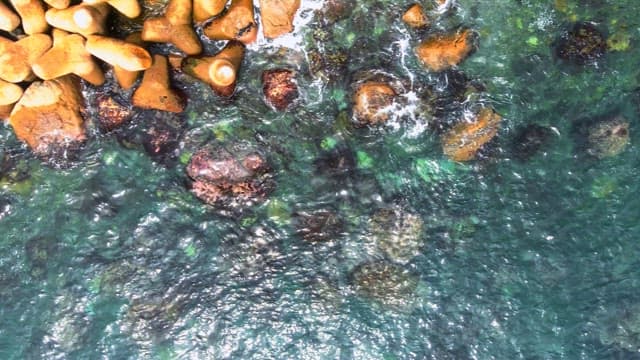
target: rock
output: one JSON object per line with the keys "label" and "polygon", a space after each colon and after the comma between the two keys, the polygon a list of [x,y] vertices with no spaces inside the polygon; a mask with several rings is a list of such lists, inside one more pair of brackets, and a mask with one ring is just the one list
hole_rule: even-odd
{"label": "rock", "polygon": [[71,76],[66,76],[53,80],[33,82],[26,90],[23,96],[15,106],[10,116],[9,121],[19,139],[27,143],[34,152],[45,155],[50,153],[55,148],[67,148],[71,145],[79,143],[85,140],[85,134],[82,117],[80,112],[84,106],[77,79]]}
{"label": "rock", "polygon": [[546,145],[554,134],[553,130],[548,127],[535,124],[531,124],[522,128],[518,131],[513,143],[513,150],[516,158],[522,161],[526,161],[537,153],[542,147]]}
{"label": "rock", "polygon": [[272,189],[270,169],[265,158],[257,152],[241,148],[236,149],[233,153],[223,147],[205,147],[196,152],[191,158],[186,170],[188,175],[193,181],[191,188],[192,193],[204,202],[211,205],[238,205],[250,203],[259,200],[263,200]]}
{"label": "rock", "polygon": [[293,29],[293,21],[296,13],[300,6],[300,0],[260,0],[260,11],[263,30],[265,37],[272,39],[292,31]]}
{"label": "rock", "polygon": [[429,24],[429,21],[424,11],[423,7],[419,4],[413,4],[405,11],[402,17],[402,21],[406,23],[410,27],[416,29],[426,28]]}
{"label": "rock", "polygon": [[587,151],[589,154],[601,159],[618,155],[625,149],[629,142],[629,122],[624,118],[619,116],[609,120],[598,122],[588,128],[588,146]]}
{"label": "rock", "polygon": [[433,35],[420,43],[416,48],[415,52],[421,62],[427,69],[437,72],[445,70],[456,66],[462,62],[476,50],[475,40],[477,36],[475,32],[465,29],[453,33]]}
{"label": "rock", "polygon": [[296,229],[296,234],[302,237],[305,241],[314,242],[322,242],[334,240],[344,231],[344,222],[339,218],[337,214],[329,210],[323,210],[325,209],[311,212],[298,212],[294,214],[294,225]]}
{"label": "rock", "polygon": [[556,43],[556,55],[560,58],[576,64],[583,65],[593,62],[601,57],[605,54],[607,47],[607,42],[605,36],[596,28],[594,24],[586,22],[582,22],[574,24],[571,30],[565,32]]}
{"label": "rock", "polygon": [[327,176],[339,180],[343,179],[352,175],[356,171],[357,162],[352,150],[345,146],[339,146],[324,152],[314,162],[317,176]]}
{"label": "rock", "polygon": [[112,131],[126,122],[131,119],[132,115],[133,115],[131,107],[122,105],[121,101],[117,100],[111,95],[102,95],[97,97],[96,101],[97,117],[97,121],[100,128],[105,131]]}
{"label": "rock", "polygon": [[329,26],[337,21],[341,20],[350,16],[356,4],[352,1],[346,0],[325,0],[321,9],[315,11],[315,16],[320,19]]}
{"label": "rock", "polygon": [[374,125],[386,122],[389,118],[397,94],[395,90],[387,83],[371,81],[372,82],[365,82],[359,85],[353,97],[353,114],[356,121],[363,125],[367,124]]}
{"label": "rock", "polygon": [[309,65],[309,70],[314,77],[320,78],[328,82],[337,81],[345,76],[347,70],[348,52],[341,49],[328,49],[320,50],[317,48],[311,48],[307,53]]}
{"label": "rock", "polygon": [[274,69],[264,71],[262,75],[263,90],[267,104],[279,111],[285,111],[298,97],[298,90],[293,71],[286,69]]}
{"label": "rock", "polygon": [[363,263],[355,268],[350,274],[351,282],[356,292],[360,295],[383,304],[396,307],[405,307],[410,304],[418,283],[417,278],[401,267],[382,261]]}
{"label": "rock", "polygon": [[495,136],[502,118],[492,108],[482,108],[471,122],[464,121],[455,126],[444,135],[442,141],[444,154],[454,161],[466,161],[474,159],[478,150]]}
{"label": "rock", "polygon": [[401,263],[406,263],[419,254],[423,245],[422,234],[424,224],[420,216],[409,212],[398,206],[380,209],[374,213],[370,221],[370,230],[371,238],[375,245],[391,260]]}

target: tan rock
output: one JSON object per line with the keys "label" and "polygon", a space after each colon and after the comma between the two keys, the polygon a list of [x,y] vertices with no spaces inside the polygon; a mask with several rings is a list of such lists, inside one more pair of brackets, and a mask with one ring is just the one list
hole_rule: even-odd
{"label": "tan rock", "polygon": [[12,105],[0,105],[0,120],[4,120],[2,121],[8,120],[9,117],[12,110],[14,106],[14,104],[10,104]]}
{"label": "tan rock", "polygon": [[471,122],[463,122],[455,126],[445,134],[442,141],[443,151],[449,158],[455,161],[466,161],[474,159],[479,149],[496,135],[502,118],[492,108],[482,108]]}
{"label": "tan rock", "polygon": [[70,0],[44,0],[45,3],[51,7],[57,9],[64,9],[68,8],[70,4]]}
{"label": "tan rock", "polygon": [[45,18],[45,7],[41,0],[9,0],[19,15],[22,21],[22,26],[25,33],[30,35],[32,34],[43,33],[47,31],[49,27]]}
{"label": "tan rock", "polygon": [[0,29],[5,31],[10,32],[16,29],[19,25],[21,21],[18,15],[16,14],[8,7],[2,2],[0,2]]}
{"label": "tan rock", "polygon": [[84,0],[84,4],[85,3],[92,5],[103,3],[107,3],[117,11],[127,17],[132,19],[138,17],[141,13],[141,7],[138,0]]}
{"label": "tan rock", "polygon": [[191,57],[185,58],[182,62],[182,70],[186,73],[210,85],[213,90],[220,96],[231,96],[235,90],[238,71],[244,54],[244,45],[238,41],[230,41],[219,53],[213,56]]}
{"label": "tan rock", "polygon": [[90,5],[82,3],[61,10],[53,8],[48,10],[45,15],[47,22],[54,27],[66,31],[80,34],[84,36],[92,34],[101,34],[105,33],[105,23],[109,10],[108,6],[105,4]]}
{"label": "tan rock", "polygon": [[142,82],[138,88],[134,93],[132,97],[132,104],[137,107],[148,109],[153,109],[178,113],[184,110],[185,104],[177,93],[170,88],[168,69],[168,62],[165,56],[159,55],[154,55],[153,64],[149,69],[145,71]]}
{"label": "tan rock", "polygon": [[254,18],[254,10],[252,0],[232,0],[227,12],[222,16],[214,20],[204,28],[204,34],[214,40],[237,40],[245,44],[249,44],[255,41],[257,37],[257,25]]}
{"label": "tan rock", "polygon": [[264,34],[266,38],[274,38],[293,31],[293,21],[296,13],[300,6],[300,0],[260,0],[260,8],[261,20]]}
{"label": "tan rock", "polygon": [[423,7],[419,4],[413,4],[406,10],[402,17],[402,19],[406,24],[412,28],[416,29],[423,28],[427,27],[429,25],[429,21],[424,11]]}
{"label": "tan rock", "polygon": [[94,56],[111,65],[116,66],[129,71],[139,71],[148,69],[152,65],[152,60],[151,56],[143,47],[121,40],[104,36],[96,35],[90,35],[86,37],[86,42],[85,46],[86,50]]}
{"label": "tan rock", "polygon": [[[138,77],[141,71],[132,71],[126,70],[118,65],[114,65],[113,70],[114,76],[120,87],[126,90],[130,89],[134,84]],[[136,45],[141,46],[145,45],[141,37],[141,32],[136,32],[129,35],[125,38],[125,42]]]}
{"label": "tan rock", "polygon": [[33,34],[16,41],[12,41],[0,36],[0,79],[14,83],[31,80],[33,76],[31,65],[52,46],[52,40],[47,34]]}
{"label": "tan rock", "polygon": [[141,36],[144,41],[157,42],[169,42],[188,55],[196,55],[202,52],[202,46],[192,26],[192,0],[170,0],[165,13],[165,17],[158,17],[145,20]]}
{"label": "tan rock", "polygon": [[0,106],[4,106],[13,104],[19,100],[23,93],[23,91],[21,87],[15,84],[1,80],[0,81]]}
{"label": "tan rock", "polygon": [[85,135],[81,113],[83,102],[77,79],[72,76],[66,76],[58,79],[46,81],[38,81],[31,84],[13,110],[10,115],[9,122],[18,138],[28,144],[34,152],[44,154],[48,152],[51,147],[64,147],[72,143],[80,142],[85,139]]}
{"label": "tan rock", "polygon": [[449,34],[442,34],[431,36],[418,45],[415,51],[419,59],[425,67],[432,71],[439,72],[450,68],[456,66],[463,61],[475,50],[474,39],[475,35],[472,31],[468,29]]}
{"label": "tan rock", "polygon": [[199,23],[218,15],[223,11],[228,0],[193,0],[193,17],[195,22]]}

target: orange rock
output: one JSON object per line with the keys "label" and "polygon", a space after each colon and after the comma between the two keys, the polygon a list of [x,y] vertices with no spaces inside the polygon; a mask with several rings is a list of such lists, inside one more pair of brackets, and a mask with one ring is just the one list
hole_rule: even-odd
{"label": "orange rock", "polygon": [[15,105],[12,104],[8,105],[0,105],[0,120],[8,120],[9,117],[12,110],[14,106]]}
{"label": "orange rock", "polygon": [[457,65],[466,59],[475,49],[474,40],[476,34],[469,29],[450,34],[442,34],[433,36],[425,40],[417,46],[415,52],[422,64],[430,70],[438,72],[448,69]]}
{"label": "orange rock", "polygon": [[83,101],[78,82],[74,76],[67,76],[53,80],[34,82],[28,87],[10,115],[9,122],[18,138],[28,144],[35,153],[46,154],[52,147],[64,147],[72,143],[80,142],[85,139],[85,135],[81,113]]}
{"label": "orange rock", "polygon": [[25,33],[29,35],[46,32],[49,28],[45,18],[45,7],[41,0],[9,0],[22,20],[22,27]]}
{"label": "orange rock", "polygon": [[[128,90],[133,86],[139,75],[141,71],[130,71],[114,64],[113,69],[114,77],[122,89]],[[136,32],[129,35],[125,38],[125,42],[139,46],[143,46],[145,42],[142,41],[140,32]]]}
{"label": "orange rock", "polygon": [[16,14],[8,7],[4,3],[0,2],[0,29],[5,31],[10,32],[16,29],[19,25],[21,21],[17,14]]}
{"label": "orange rock", "polygon": [[154,55],[153,60],[153,64],[149,69],[144,72],[143,80],[132,96],[132,104],[137,107],[148,109],[155,109],[165,111],[178,113],[183,111],[185,104],[177,93],[170,88],[168,69],[168,63],[166,57],[159,55]]}
{"label": "orange rock", "polygon": [[230,41],[219,53],[213,56],[193,57],[185,58],[182,62],[182,70],[186,73],[210,85],[213,90],[220,96],[231,96],[235,90],[238,71],[244,54],[244,45],[237,41]]}
{"label": "orange rock", "polygon": [[388,84],[381,82],[369,81],[358,86],[353,99],[354,104],[353,111],[355,119],[362,124],[376,124],[386,122],[389,118],[389,113],[387,108],[393,105],[396,95],[396,91]]}
{"label": "orange rock", "polygon": [[214,40],[237,40],[245,44],[253,43],[257,37],[257,25],[254,19],[254,10],[252,0],[232,0],[227,12],[220,18],[215,19],[204,28],[204,34]]}
{"label": "orange rock", "polygon": [[228,0],[193,0],[193,17],[195,22],[199,23],[218,15],[223,11]]}
{"label": "orange rock", "polygon": [[442,143],[444,154],[454,161],[466,161],[474,159],[477,152],[481,147],[492,139],[496,135],[502,118],[492,108],[483,108],[477,114],[473,122],[464,122],[455,126],[444,135]]}
{"label": "orange rock", "polygon": [[105,33],[105,23],[109,10],[108,6],[104,4],[89,5],[82,3],[61,10],[54,8],[47,10],[45,17],[47,22],[54,27],[66,31],[80,34],[84,36],[91,34],[101,34]]}
{"label": "orange rock", "polygon": [[296,13],[300,6],[300,0],[260,0],[260,6],[261,20],[264,34],[266,38],[275,38],[281,35],[291,32],[293,29],[293,21]]}
{"label": "orange rock", "polygon": [[141,36],[143,41],[160,42],[167,42],[172,44],[185,53],[189,55],[196,55],[202,52],[202,46],[192,26],[192,0],[170,0],[165,13],[165,17],[152,18],[145,20]]}
{"label": "orange rock", "polygon": [[24,92],[20,86],[0,79],[0,106],[9,105],[16,103],[20,98]]}
{"label": "orange rock", "polygon": [[424,11],[423,7],[419,4],[413,4],[406,10],[401,19],[409,26],[416,29],[420,28],[424,28],[429,25],[429,21]]}

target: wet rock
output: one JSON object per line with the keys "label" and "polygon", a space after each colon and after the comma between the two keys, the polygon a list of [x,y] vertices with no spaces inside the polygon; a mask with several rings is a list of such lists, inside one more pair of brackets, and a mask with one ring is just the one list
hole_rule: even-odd
{"label": "wet rock", "polygon": [[83,101],[77,80],[71,76],[66,76],[58,79],[32,83],[27,89],[21,99],[15,106],[10,116],[9,121],[19,139],[27,143],[34,152],[41,155],[48,155],[69,149],[85,140],[85,134],[83,120],[80,112],[83,107]]}
{"label": "wet rock", "polygon": [[293,21],[296,13],[300,5],[300,0],[260,0],[261,20],[265,37],[272,39],[287,33],[293,31]]}
{"label": "wet rock", "polygon": [[464,120],[446,133],[444,135],[442,139],[443,152],[451,159],[455,161],[466,161],[474,159],[478,151],[496,135],[502,118],[492,108],[482,108],[474,117],[470,122]]}
{"label": "wet rock", "polygon": [[357,88],[353,97],[353,115],[356,121],[362,125],[374,125],[384,123],[389,119],[397,94],[393,87],[386,83],[371,81],[360,84]]}
{"label": "wet rock", "polygon": [[374,213],[370,220],[370,228],[371,238],[377,247],[391,260],[401,263],[406,263],[419,254],[423,245],[422,234],[424,224],[420,216],[407,211],[398,206],[380,209]]}
{"label": "wet rock", "polygon": [[266,101],[269,105],[280,111],[286,110],[298,97],[298,90],[293,71],[286,69],[273,69],[264,71],[262,75],[263,89]]}
{"label": "wet rock", "polygon": [[310,72],[313,76],[329,82],[337,81],[341,79],[346,75],[348,58],[349,60],[348,53],[342,49],[327,49],[311,48],[307,54]]}
{"label": "wet rock", "polygon": [[402,21],[410,27],[416,29],[426,28],[429,24],[429,20],[426,15],[423,8],[420,4],[413,4],[406,10],[402,16]]}
{"label": "wet rock", "polygon": [[316,173],[319,175],[327,176],[340,179],[351,175],[355,171],[357,164],[356,159],[351,149],[344,146],[339,146],[325,152],[317,159],[313,162],[316,168]]}
{"label": "wet rock", "polygon": [[581,22],[573,25],[571,29],[562,34],[555,46],[556,55],[560,58],[576,64],[582,65],[593,62],[601,57],[605,54],[607,47],[607,42],[605,36],[598,30],[594,24],[587,22]]}
{"label": "wet rock", "polygon": [[334,240],[344,231],[344,223],[337,214],[332,211],[323,209],[310,212],[298,212],[294,214],[294,225],[296,229],[296,234],[301,237],[306,241],[313,242],[322,242]]}
{"label": "wet rock", "polygon": [[589,154],[601,159],[618,155],[625,149],[629,142],[629,122],[624,118],[620,116],[614,118],[596,123],[590,126],[588,130],[587,151]]}
{"label": "wet rock", "polygon": [[415,49],[416,54],[421,63],[429,70],[437,72],[445,70],[456,66],[462,62],[476,50],[476,33],[468,29],[464,29],[453,33],[437,34],[430,37],[421,42]]}
{"label": "wet rock", "polygon": [[396,265],[382,261],[363,263],[355,268],[350,274],[350,280],[356,292],[360,295],[383,304],[396,307],[406,307],[411,301],[417,287],[418,282],[417,278],[404,269]]}
{"label": "wet rock", "polygon": [[534,156],[538,151],[549,143],[554,133],[551,128],[535,124],[531,124],[519,129],[512,145],[514,156],[521,161],[525,161]]}
{"label": "wet rock", "polygon": [[322,9],[315,11],[316,18],[320,18],[322,21],[328,25],[330,25],[338,21],[346,18],[350,16],[352,12],[355,5],[354,1],[344,0],[325,0]]}
{"label": "wet rock", "polygon": [[262,200],[272,191],[270,168],[265,157],[256,151],[239,147],[230,151],[225,148],[208,146],[197,151],[191,158],[186,170],[188,175],[192,181],[191,190],[194,195],[204,202],[211,205],[240,205]]}
{"label": "wet rock", "polygon": [[133,114],[131,107],[123,105],[123,101],[118,100],[114,95],[99,95],[96,100],[97,120],[99,127],[104,131],[111,131],[119,127],[126,122],[130,120]]}
{"label": "wet rock", "polygon": [[28,240],[25,245],[25,252],[30,269],[31,275],[38,278],[42,277],[46,274],[50,258],[57,252],[58,246],[56,240],[48,237],[37,236]]}

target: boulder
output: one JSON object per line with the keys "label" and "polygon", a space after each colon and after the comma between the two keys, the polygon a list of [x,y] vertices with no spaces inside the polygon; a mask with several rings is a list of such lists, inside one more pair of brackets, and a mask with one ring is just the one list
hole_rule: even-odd
{"label": "boulder", "polygon": [[270,105],[277,110],[280,111],[286,110],[292,102],[298,98],[298,88],[295,80],[293,71],[286,69],[274,69],[264,71],[262,75],[263,89],[266,101]]}
{"label": "boulder", "polygon": [[556,43],[556,55],[560,58],[579,65],[587,64],[593,62],[603,56],[607,49],[607,41],[604,35],[596,28],[594,24],[586,22],[575,23],[572,28],[561,35],[559,39]]}
{"label": "boulder", "polygon": [[397,94],[393,87],[383,82],[370,81],[362,83],[358,86],[353,97],[353,114],[355,119],[358,123],[363,125],[367,124],[372,125],[383,123],[389,119],[391,107],[393,106]]}
{"label": "boulder", "polygon": [[492,108],[482,108],[470,122],[464,121],[455,126],[443,136],[443,152],[451,159],[455,161],[466,161],[474,159],[478,150],[495,136],[498,130],[502,118]]}
{"label": "boulder", "polygon": [[293,31],[293,21],[296,13],[300,5],[300,0],[260,0],[261,20],[265,37],[272,39]]}
{"label": "boulder", "polygon": [[428,69],[432,71],[439,72],[453,67],[458,65],[474,52],[476,48],[475,42],[476,34],[469,29],[465,29],[452,33],[438,34],[430,37],[420,43],[416,48],[415,52],[422,64]]}
{"label": "boulder", "polygon": [[84,105],[77,78],[70,76],[65,76],[54,80],[40,81],[32,83],[27,89],[10,114],[9,123],[13,128],[17,137],[28,144],[33,151],[39,154],[47,154],[55,148],[66,147],[72,144],[76,144],[85,140],[85,134],[81,112]]}

